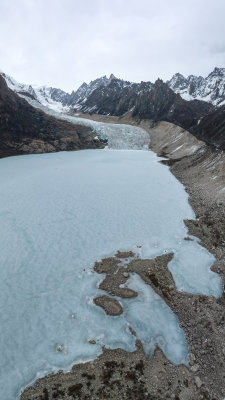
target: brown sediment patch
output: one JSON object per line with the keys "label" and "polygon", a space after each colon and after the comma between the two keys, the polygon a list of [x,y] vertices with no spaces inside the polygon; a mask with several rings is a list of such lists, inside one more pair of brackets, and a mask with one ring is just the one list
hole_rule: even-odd
{"label": "brown sediment patch", "polygon": [[135,254],[131,251],[121,252],[123,251],[117,251],[116,255],[114,256],[121,259],[122,258],[128,258],[135,257]]}
{"label": "brown sediment patch", "polygon": [[153,259],[135,259],[130,262],[127,266],[127,270],[130,272],[134,272],[140,275],[143,280],[147,283],[154,288],[154,289],[159,295],[165,299],[170,299],[172,295],[176,290],[173,278],[170,272],[167,267],[168,262],[172,260],[173,256],[173,253],[169,253],[157,257]]}
{"label": "brown sediment patch", "polygon": [[100,261],[101,262],[96,262],[94,268],[95,272],[100,274],[105,272],[106,276],[100,284],[99,289],[107,291],[111,295],[113,295],[125,298],[131,298],[135,297],[139,294],[133,290],[126,287],[119,287],[125,284],[129,276],[125,276],[127,271],[124,267],[119,267],[120,259],[111,257],[112,258],[106,258]]}
{"label": "brown sediment patch", "polygon": [[107,296],[103,295],[95,298],[93,300],[96,305],[102,307],[106,313],[107,314],[113,316],[118,316],[122,314],[123,313],[123,309],[120,303],[115,299],[113,299]]}
{"label": "brown sediment patch", "polygon": [[96,344],[96,340],[92,339],[89,339],[88,342],[90,344]]}
{"label": "brown sediment patch", "polygon": [[99,262],[95,263],[94,270],[99,273],[105,273],[106,276],[99,286],[99,288],[117,296],[124,298],[136,297],[138,293],[126,287],[119,287],[125,284],[129,277],[129,272],[134,272],[140,275],[143,280],[154,288],[159,295],[165,298],[171,297],[171,293],[176,290],[172,275],[167,267],[168,262],[173,258],[173,253],[169,253],[159,256],[154,259],[141,259],[135,258],[126,265],[126,267],[119,267],[120,260],[118,260],[118,251],[115,256],[117,258],[107,258],[103,259]]}
{"label": "brown sediment patch", "polygon": [[120,261],[116,259],[113,257],[108,257],[110,258],[105,258],[105,259],[95,263],[94,268],[95,271],[100,274],[102,273],[111,274],[115,273],[118,268],[118,265]]}

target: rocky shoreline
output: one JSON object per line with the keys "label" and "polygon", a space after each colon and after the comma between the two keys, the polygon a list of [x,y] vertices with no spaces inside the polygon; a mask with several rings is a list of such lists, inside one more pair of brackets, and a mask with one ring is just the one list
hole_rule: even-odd
{"label": "rocky shoreline", "polygon": [[[167,254],[152,260],[137,259],[133,253],[126,254],[127,261],[126,268],[118,265],[124,257],[124,253],[118,253],[113,257],[95,263],[95,272],[107,274],[101,284],[101,288],[110,294],[125,297],[134,297],[136,293],[128,293],[125,288],[120,288],[120,284],[126,282],[130,273],[136,272],[162,297],[177,316],[186,336],[189,348],[190,370],[183,365],[175,366],[168,361],[160,350],[156,349],[153,359],[149,360],[145,356],[141,343],[137,341],[137,350],[133,353],[128,353],[122,350],[104,350],[102,355],[92,362],[75,365],[70,373],[50,375],[37,381],[33,387],[27,387],[21,396],[21,400],[84,399],[143,399],[154,400],[167,399],[184,400],[197,399],[223,400],[225,395],[225,293],[218,299],[212,297],[195,295],[177,291],[167,265],[173,254]],[[225,281],[225,179],[225,158],[222,151],[208,146],[198,140],[188,132],[172,124],[163,122],[155,124],[148,120],[140,122],[140,126],[149,132],[151,139],[151,149],[164,158],[163,162],[169,165],[171,171],[184,185],[189,195],[189,201],[196,214],[196,219],[185,221],[191,235],[197,236],[201,240],[201,244],[214,254],[216,261],[211,269],[220,274],[224,285]],[[125,119],[109,117],[109,122],[129,123],[128,114]],[[105,298],[99,305],[110,312],[110,306]],[[133,120],[129,121],[133,124],[137,123]]]}
{"label": "rocky shoreline", "polygon": [[[137,293],[130,293],[130,289],[125,287],[121,289],[120,285],[125,284],[131,273],[136,273],[159,294],[177,315],[181,326],[185,332],[189,348],[189,368],[183,365],[176,366],[169,362],[159,348],[156,349],[153,359],[148,360],[139,341],[136,341],[137,349],[134,353],[128,353],[120,349],[114,350],[103,349],[103,354],[92,362],[75,365],[69,373],[63,374],[61,370],[57,375],[50,375],[37,381],[34,387],[27,388],[22,395],[22,400],[71,399],[149,399],[174,399],[178,400],[199,399],[222,399],[224,367],[223,350],[221,346],[223,339],[221,311],[222,301],[218,301],[212,297],[195,295],[177,291],[171,274],[167,267],[168,263],[173,257],[172,253],[159,256],[151,260],[141,259],[134,255],[125,259],[126,264],[121,266],[123,255],[119,258],[117,254],[113,257],[107,258],[95,263],[94,270],[98,273],[106,276],[99,286],[111,295],[127,298],[135,297]],[[119,315],[123,312],[122,307],[115,309],[113,303],[118,301],[108,296],[100,296],[106,299],[100,305],[108,315]],[[90,344],[96,344],[95,340],[90,340]],[[131,333],[136,336],[131,326]]]}
{"label": "rocky shoreline", "polygon": [[[202,246],[206,248],[214,255],[216,260],[211,269],[221,275],[224,289],[225,281],[225,183],[225,159],[224,152],[199,141],[188,132],[180,128],[164,122],[159,123],[155,126],[145,126],[150,123],[144,120],[142,124],[149,132],[152,140],[151,147],[159,156],[168,157],[163,162],[170,166],[171,171],[184,186],[189,196],[189,202],[196,214],[196,220],[186,220],[185,222],[190,234],[199,238]],[[222,296],[218,299],[211,297],[198,296],[194,301],[194,305],[196,313],[196,323],[190,328],[190,320],[183,323],[180,313],[180,304],[175,311],[188,338],[190,351],[194,352],[199,367],[198,374],[204,381],[204,374],[207,379],[208,386],[213,396],[217,395],[219,399],[224,399],[225,395],[225,298],[224,290]],[[173,130],[175,137],[170,137]]]}

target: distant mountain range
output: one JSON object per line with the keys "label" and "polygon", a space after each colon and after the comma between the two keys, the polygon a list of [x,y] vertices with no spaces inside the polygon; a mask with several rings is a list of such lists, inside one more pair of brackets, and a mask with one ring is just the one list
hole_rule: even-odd
{"label": "distant mountain range", "polygon": [[[69,93],[57,88],[42,86],[40,87],[19,83],[5,73],[1,73],[7,83],[8,87],[20,95],[30,97],[38,101],[43,105],[58,111],[67,111],[72,108],[78,111],[93,113],[107,113],[107,102],[105,98],[109,97],[108,103],[114,102],[117,103],[117,114],[121,115],[125,112],[132,110],[135,105],[137,98],[153,89],[154,84],[150,82],[133,83],[116,78],[113,74],[108,78],[104,76],[93,81],[88,84],[84,82],[77,90]],[[171,80],[166,82],[171,89],[177,94],[180,94],[183,99],[188,101],[193,100],[200,100],[208,102],[216,106],[220,106],[225,104],[225,68],[216,68],[205,78],[198,76],[191,75],[186,78],[181,73],[176,73]],[[104,108],[102,111],[101,104],[104,99]],[[109,114],[111,109],[111,104],[109,107]]]}
{"label": "distant mountain range", "polygon": [[[21,96],[29,102],[33,101],[33,105],[37,108],[39,104],[58,112],[83,113],[108,115],[121,117],[128,112],[137,122],[143,119],[148,119],[156,122],[160,120],[171,122],[188,130],[196,136],[217,147],[225,148],[225,68],[216,68],[205,78],[191,75],[186,78],[177,72],[170,81],[164,82],[159,79],[154,83],[148,82],[134,83],[116,78],[112,73],[109,78],[105,76],[92,81],[88,84],[84,83],[75,91],[68,93],[60,89],[43,86],[39,87],[19,83],[4,73],[0,73],[0,79],[4,78],[8,88],[13,90],[18,96],[17,102]],[[90,138],[89,147],[94,146]]]}

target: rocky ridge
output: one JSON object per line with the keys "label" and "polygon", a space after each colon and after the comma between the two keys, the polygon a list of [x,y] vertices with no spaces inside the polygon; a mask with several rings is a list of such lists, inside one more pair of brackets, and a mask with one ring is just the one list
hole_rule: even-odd
{"label": "rocky ridge", "polygon": [[[91,96],[95,90],[99,90],[99,95],[101,92],[103,97],[108,90],[108,96],[116,92],[120,99],[123,94],[123,90],[125,95],[130,96],[130,92],[138,96],[144,92],[152,91],[153,83],[149,82],[145,82],[135,83],[116,78],[112,73],[109,78],[105,76],[95,79],[88,84],[85,82],[75,91],[68,93],[58,88],[54,88],[45,86],[27,85],[20,83],[5,73],[1,73],[7,83],[8,87],[21,95],[28,96],[32,96],[42,104],[59,111],[63,111],[68,107],[75,108],[84,112],[97,112],[98,107],[94,101],[95,96]],[[225,68],[216,68],[206,77],[191,75],[184,77],[181,73],[176,73],[171,79],[166,82],[171,89],[177,94],[180,94],[184,100],[202,100],[211,103],[216,106],[225,104]],[[132,101],[129,107],[132,108]],[[113,86],[111,84],[113,80]]]}

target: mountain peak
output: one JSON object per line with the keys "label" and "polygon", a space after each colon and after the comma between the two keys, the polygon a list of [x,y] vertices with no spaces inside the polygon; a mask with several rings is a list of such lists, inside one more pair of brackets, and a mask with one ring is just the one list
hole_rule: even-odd
{"label": "mountain peak", "polygon": [[110,82],[115,79],[117,79],[113,73],[111,73],[109,78],[109,82]]}
{"label": "mountain peak", "polygon": [[184,75],[178,72],[179,73],[175,73],[173,77],[180,78],[184,78],[185,79]]}
{"label": "mountain peak", "polygon": [[212,76],[216,76],[225,77],[225,68],[223,68],[215,67],[213,71],[208,75],[208,77]]}
{"label": "mountain peak", "polygon": [[155,81],[155,85],[160,85],[164,84],[163,80],[160,78],[159,78]]}

